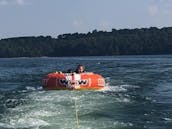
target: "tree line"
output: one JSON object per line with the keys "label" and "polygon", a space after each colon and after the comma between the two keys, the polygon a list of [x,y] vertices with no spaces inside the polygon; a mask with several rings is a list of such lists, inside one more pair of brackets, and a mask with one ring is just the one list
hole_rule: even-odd
{"label": "tree line", "polygon": [[84,33],[75,33],[71,34],[71,33],[59,35],[55,38],[50,37],[52,36],[25,37],[21,37],[2,39],[0,41],[0,58],[17,57],[35,57],[46,56],[50,57],[71,56],[98,56],[121,55],[137,55],[160,54],[172,54],[172,27],[165,27],[160,29],[155,27],[149,27],[151,28],[131,29],[121,29],[119,30],[113,29],[110,32],[93,30],[92,32]]}

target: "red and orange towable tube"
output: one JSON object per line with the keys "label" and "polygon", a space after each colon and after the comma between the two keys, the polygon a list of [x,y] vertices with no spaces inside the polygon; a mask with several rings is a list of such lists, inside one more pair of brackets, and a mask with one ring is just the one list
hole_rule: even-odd
{"label": "red and orange towable tube", "polygon": [[56,73],[51,73],[49,74],[42,80],[43,88],[49,90],[100,90],[105,88],[105,80],[101,75],[95,74],[91,72],[85,72],[80,74],[74,73],[70,73],[54,72]]}

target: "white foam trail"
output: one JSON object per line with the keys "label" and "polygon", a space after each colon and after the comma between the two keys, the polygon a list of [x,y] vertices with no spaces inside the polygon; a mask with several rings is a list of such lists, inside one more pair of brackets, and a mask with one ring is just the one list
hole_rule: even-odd
{"label": "white foam trail", "polygon": [[37,87],[27,86],[26,89],[28,91],[33,91],[42,90],[43,89],[41,85],[41,87]]}
{"label": "white foam trail", "polygon": [[126,98],[117,98],[115,99],[119,102],[130,103],[132,101],[130,99]]}
{"label": "white foam trail", "polygon": [[107,85],[103,90],[103,91],[107,91],[120,92],[126,92],[127,90],[127,89],[121,86],[111,86]]}
{"label": "white foam trail", "polygon": [[112,124],[115,125],[117,127],[124,127],[133,126],[133,124],[129,122],[127,123],[117,121]]}
{"label": "white foam trail", "polygon": [[162,118],[167,121],[172,121],[172,118]]}
{"label": "white foam trail", "polygon": [[129,88],[130,89],[132,89],[141,88],[139,86],[127,84],[116,85],[112,85],[110,84],[111,80],[111,78],[109,77],[107,77],[105,78],[106,82],[106,86],[104,90],[105,91],[121,92],[127,92]]}
{"label": "white foam trail", "polygon": [[42,110],[35,110],[37,111],[33,111],[28,115],[31,116],[42,117],[46,117],[55,116],[57,114],[55,113],[50,111]]}
{"label": "white foam trail", "polygon": [[129,88],[130,89],[132,89],[141,88],[139,86],[131,85],[126,85],[128,84],[124,85],[120,85],[112,86],[107,83],[105,89],[104,87],[103,91],[107,91],[120,92],[127,92]]}
{"label": "white foam trail", "polygon": [[135,88],[133,89],[138,88],[139,88],[141,87],[134,85],[130,85],[126,84],[124,85],[120,85],[121,87],[130,88]]}
{"label": "white foam trail", "polygon": [[27,86],[26,89],[31,91],[35,91],[37,89],[34,87]]}
{"label": "white foam trail", "polygon": [[126,122],[112,121],[107,121],[109,120],[102,121],[100,122],[95,120],[93,121],[85,121],[87,120],[84,121],[80,120],[81,126],[80,124],[80,129],[92,129],[96,128],[97,129],[97,126],[103,128],[103,129],[107,128],[105,129],[111,128],[109,129],[114,128],[116,129],[121,128],[129,128],[133,127],[133,124],[130,122],[124,123]]}
{"label": "white foam trail", "polygon": [[33,129],[45,126],[48,126],[49,124],[43,120],[39,119],[31,118],[27,118],[23,117],[25,118],[18,118],[20,119],[15,118],[11,119],[10,120],[8,124],[6,123],[0,123],[0,127],[5,128],[15,129],[18,128],[35,128]]}
{"label": "white foam trail", "polygon": [[40,119],[23,117],[24,118],[15,119],[11,119],[10,122],[10,126],[14,128],[23,128],[36,127],[37,128],[41,126],[48,126],[49,124],[43,120]]}
{"label": "white foam trail", "polygon": [[5,128],[12,128],[14,127],[6,123],[0,123],[0,127]]}
{"label": "white foam trail", "polygon": [[[92,112],[93,109],[98,110],[102,110],[98,107],[103,107],[108,103],[110,104],[116,102],[126,102],[126,103],[130,102],[130,101],[129,97],[125,95],[120,93],[116,95],[116,93],[114,95],[113,92],[127,92],[127,85],[120,85],[118,86],[108,86],[102,91],[108,91],[106,90],[112,91],[112,93],[108,92],[117,97],[113,97],[108,94],[101,93],[96,91],[44,91],[40,91],[35,88],[31,87],[27,87],[26,90],[30,90],[34,92],[30,92],[22,99],[24,99],[24,103],[18,104],[13,108],[9,108],[9,114],[6,114],[8,115],[4,117],[4,123],[0,123],[0,127],[9,128],[37,128],[49,126],[53,128],[63,128],[65,129],[70,127],[74,128],[75,126],[74,115],[74,99],[77,99],[77,106],[79,111],[79,115],[82,114]],[[94,126],[90,126],[90,128],[102,127],[102,123],[97,124],[97,122],[91,124]],[[82,125],[82,120],[81,123],[81,129],[89,128],[88,124],[89,125],[91,121],[89,119],[87,124],[86,125]],[[116,123],[116,126],[121,125],[119,126],[123,126],[127,123]],[[108,124],[105,123],[105,127],[108,127]],[[113,125],[113,121],[111,121],[110,124]],[[8,102],[13,102],[13,99],[11,100]],[[110,101],[106,102],[107,98]],[[16,99],[14,102],[17,101]]]}

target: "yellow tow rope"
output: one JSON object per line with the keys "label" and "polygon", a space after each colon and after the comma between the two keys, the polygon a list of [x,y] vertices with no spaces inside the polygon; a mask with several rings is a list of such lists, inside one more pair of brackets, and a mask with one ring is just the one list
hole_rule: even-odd
{"label": "yellow tow rope", "polygon": [[76,98],[74,99],[75,107],[75,115],[76,125],[76,129],[79,129],[79,125],[78,114],[77,109]]}

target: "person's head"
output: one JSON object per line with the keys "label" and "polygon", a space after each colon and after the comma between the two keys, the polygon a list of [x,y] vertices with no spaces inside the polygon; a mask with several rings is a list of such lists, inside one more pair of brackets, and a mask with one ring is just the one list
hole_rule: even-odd
{"label": "person's head", "polygon": [[79,73],[83,73],[85,70],[85,66],[81,65],[78,65],[76,72]]}

